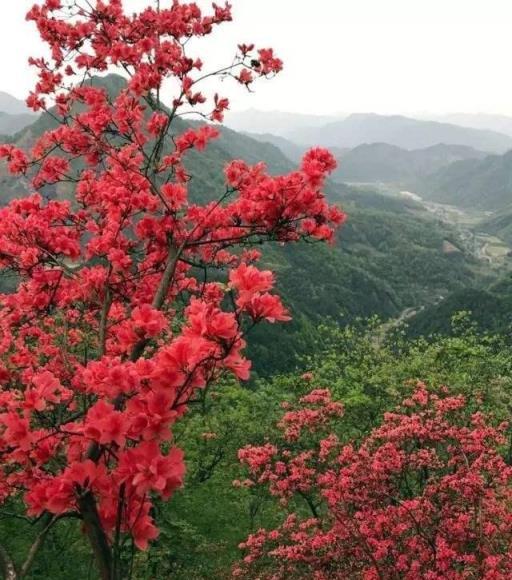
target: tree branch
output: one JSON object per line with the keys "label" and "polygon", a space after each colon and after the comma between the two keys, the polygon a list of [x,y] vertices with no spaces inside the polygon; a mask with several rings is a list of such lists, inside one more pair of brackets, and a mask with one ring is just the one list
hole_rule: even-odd
{"label": "tree branch", "polygon": [[0,544],[0,566],[5,580],[17,580],[18,576],[17,577],[16,569],[14,563],[12,559],[5,548]]}
{"label": "tree branch", "polygon": [[33,563],[38,552],[42,546],[50,530],[58,520],[60,516],[53,516],[50,514],[46,514],[43,520],[44,526],[43,528],[32,545],[26,558],[21,568],[19,575],[20,580],[26,577]]}
{"label": "tree branch", "polygon": [[[156,310],[160,310],[162,307],[174,277],[180,253],[171,242],[166,262],[166,266],[160,283],[153,300],[152,305]],[[147,344],[147,340],[142,338],[134,347],[130,356],[130,360],[133,362],[137,361],[142,355]]]}
{"label": "tree branch", "polygon": [[112,302],[112,297],[110,289],[108,285],[108,278],[107,283],[101,314],[99,329],[99,356],[101,357],[105,354],[106,346],[107,329],[108,317],[110,310]]}

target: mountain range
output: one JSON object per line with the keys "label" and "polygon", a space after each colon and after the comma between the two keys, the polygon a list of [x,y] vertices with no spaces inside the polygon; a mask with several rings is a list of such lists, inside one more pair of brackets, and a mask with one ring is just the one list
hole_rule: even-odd
{"label": "mountain range", "polygon": [[340,157],[339,167],[334,176],[336,180],[352,182],[378,182],[402,184],[410,188],[427,176],[457,161],[484,158],[488,154],[463,145],[448,145],[442,144],[434,145],[424,149],[409,150],[385,143],[374,143],[361,145],[349,150]]}
{"label": "mountain range", "polygon": [[[502,145],[510,144],[511,138],[505,135],[478,129],[468,129],[440,123],[420,121],[401,117],[385,117],[377,115],[352,115],[345,120],[327,125],[331,134],[320,128],[313,129],[319,141],[328,146],[338,159],[339,166],[332,178],[338,182],[359,183],[384,183],[415,191],[427,199],[437,202],[485,211],[497,211],[512,205],[512,152],[490,154],[488,150],[490,136],[497,139]],[[297,163],[309,146],[303,142],[268,133],[245,133],[248,138],[275,146],[290,160]],[[410,148],[414,143],[425,142],[426,132],[430,132],[427,140],[447,139],[424,147]],[[344,143],[357,143],[362,140],[367,142],[350,147],[329,146],[329,142]],[[482,148],[456,143],[457,138],[473,143],[479,143]],[[512,215],[500,220],[500,229],[510,218],[512,230]],[[391,141],[405,141],[409,147],[399,146]],[[297,129],[295,133],[303,133],[312,129]],[[373,139],[387,136],[387,140],[379,141]]]}
{"label": "mountain range", "polygon": [[495,131],[512,137],[512,117],[504,115],[495,114],[475,113],[471,114],[465,113],[455,113],[430,117],[429,120],[458,125],[465,127]]}
{"label": "mountain range", "polygon": [[506,116],[477,114],[473,115],[457,114],[428,118],[412,118],[399,115],[380,115],[372,113],[360,113],[348,115],[304,115],[273,111],[250,110],[242,112],[230,112],[226,118],[226,125],[237,131],[265,136],[268,140],[269,136],[284,138],[288,141],[301,146],[321,145],[330,147],[353,148],[359,145],[382,142],[406,149],[421,149],[442,143],[450,145],[464,145],[479,150],[491,153],[502,153],[512,148],[512,119]]}
{"label": "mountain range", "polygon": [[344,116],[338,115],[313,115],[293,113],[278,111],[262,111],[254,109],[237,112],[232,110],[226,114],[225,123],[227,127],[240,132],[246,132],[258,134],[269,133],[276,136],[286,137],[291,132],[297,129],[302,128],[321,127],[331,122],[338,120]]}
{"label": "mountain range", "polygon": [[[276,135],[269,133],[260,133],[242,132],[252,139],[262,142],[270,143],[277,147],[294,163],[299,163],[305,152],[311,147],[303,144],[298,144],[281,136]],[[351,150],[348,148],[330,147],[329,149],[334,156],[339,160],[347,153]]]}
{"label": "mountain range", "polygon": [[[340,183],[329,182],[325,189],[332,202],[341,204],[350,216],[333,248],[315,244],[300,244],[289,248],[269,247],[265,253],[265,263],[276,272],[279,288],[286,303],[294,313],[294,321],[288,325],[269,326],[257,331],[251,348],[257,353],[255,371],[261,375],[293,369],[298,356],[315,348],[312,329],[327,318],[344,323],[377,314],[385,318],[398,316],[405,308],[431,302],[433,297],[446,294],[477,283],[480,276],[481,265],[472,254],[464,250],[454,253],[445,251],[446,242],[458,245],[458,233],[452,228],[437,221],[411,201],[391,198],[369,191],[358,191]],[[190,186],[193,199],[204,201],[214,199],[224,186],[223,167],[226,161],[239,157],[250,163],[264,161],[271,173],[285,173],[293,170],[295,166],[276,145],[259,141],[224,127],[221,136],[203,152],[189,154],[187,169],[193,176]],[[19,146],[30,147],[35,138],[56,122],[50,116],[43,115],[12,139]],[[4,165],[0,165],[0,204],[27,191],[27,183],[9,176]],[[124,84],[123,78],[111,76],[98,80],[114,94]],[[49,189],[44,194],[50,197],[68,197],[70,192],[63,188]],[[188,124],[178,119],[175,131],[184,131]]]}
{"label": "mountain range", "polygon": [[352,148],[362,144],[378,143],[382,142],[406,149],[418,149],[430,147],[441,143],[453,145],[463,145],[487,152],[502,153],[512,148],[512,137],[494,131],[462,127],[452,124],[414,119],[398,115],[388,116],[373,114],[354,114],[342,120],[334,122],[318,127],[298,128],[288,133],[286,137],[297,143]]}
{"label": "mountain range", "polygon": [[[314,140],[331,147],[335,144],[339,167],[333,177],[340,182],[356,182],[370,189],[374,183],[403,187],[421,194],[425,199],[491,214],[471,226],[476,233],[497,237],[512,246],[512,153],[509,149],[512,132],[512,120],[506,116],[461,114],[428,120],[420,120],[374,115],[356,115],[330,123],[325,127],[299,128],[284,135],[252,134],[253,138],[272,143],[294,162]],[[427,301],[408,321],[410,335],[429,335],[436,332],[447,333],[451,331],[451,317],[461,310],[471,311],[473,319],[481,328],[499,332],[508,332],[512,322],[510,307],[512,303],[511,285],[506,283],[510,264],[507,260],[500,268],[502,282],[490,286],[486,276],[474,278],[469,285],[442,293],[429,306]],[[367,192],[365,200],[359,185],[359,192],[354,197],[356,210],[350,206],[351,191],[349,186],[344,195],[344,200],[349,209],[349,215],[368,216],[372,202],[378,214],[374,227],[379,231],[380,244],[367,244],[367,238],[361,248],[373,247],[362,269],[367,276],[371,263],[380,260],[377,248],[383,247],[399,256],[402,250],[386,243],[394,235],[384,227],[384,213],[403,216],[404,208],[392,207],[389,198]],[[399,278],[416,256],[412,250],[395,274]],[[362,288],[366,298],[373,296],[369,281],[360,279],[355,286]],[[394,278],[379,274],[380,290],[384,281]],[[427,269],[419,275],[424,279],[434,274]],[[424,243],[426,233],[420,232],[417,239]],[[346,249],[351,252],[353,240],[349,240]],[[416,145],[429,142],[434,143],[423,148]],[[404,230],[404,240],[413,241]],[[367,235],[369,231],[367,223],[362,231]],[[376,312],[383,313],[380,307],[374,304]],[[357,298],[352,309],[356,310]]]}

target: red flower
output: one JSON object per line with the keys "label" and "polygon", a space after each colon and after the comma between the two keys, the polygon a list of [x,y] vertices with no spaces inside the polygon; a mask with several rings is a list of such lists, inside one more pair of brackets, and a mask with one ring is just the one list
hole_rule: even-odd
{"label": "red flower", "polygon": [[6,445],[16,447],[23,451],[29,451],[34,439],[33,433],[31,432],[28,419],[21,417],[15,412],[10,412],[0,416],[0,427],[2,424],[5,428],[2,437],[6,444]]}
{"label": "red flower", "polygon": [[252,318],[256,321],[264,319],[272,323],[279,321],[287,321],[292,320],[287,311],[284,307],[279,297],[268,293],[260,294],[252,297],[249,303],[244,306],[244,308]]}
{"label": "red flower", "polygon": [[144,304],[137,307],[132,311],[132,320],[134,325],[134,329],[137,334],[142,336],[153,337],[161,333],[167,326],[167,322],[166,318],[162,312],[154,308],[148,304]]}
{"label": "red flower", "polygon": [[337,578],[425,578],[495,578],[504,580],[512,575],[512,491],[512,470],[498,453],[505,431],[491,427],[480,413],[468,419],[464,414],[466,403],[462,397],[451,397],[445,392],[439,396],[420,383],[397,412],[387,414],[381,427],[377,428],[358,445],[343,446],[331,429],[342,413],[342,407],[331,399],[329,391],[317,389],[299,400],[295,409],[287,411],[279,425],[284,434],[279,443],[241,449],[239,457],[251,474],[251,485],[263,485],[289,509],[298,504],[291,499],[306,499],[316,517],[312,518],[301,512],[284,514],[281,526],[274,530],[258,530],[241,545],[246,554],[235,575],[250,577],[254,571],[261,578],[285,578],[299,576],[326,578],[325,571],[334,571]]}
{"label": "red flower", "polygon": [[87,437],[96,441],[102,444],[107,444],[114,443],[120,446],[124,446],[127,429],[128,431],[127,419],[121,412],[114,410],[113,406],[101,400],[90,408],[85,425],[84,433]]}
{"label": "red flower", "polygon": [[243,304],[250,300],[253,295],[258,293],[265,292],[273,288],[274,284],[274,274],[270,271],[262,271],[253,266],[242,263],[238,268],[234,269],[230,273],[230,283],[231,287],[237,290],[239,294],[239,302]]}

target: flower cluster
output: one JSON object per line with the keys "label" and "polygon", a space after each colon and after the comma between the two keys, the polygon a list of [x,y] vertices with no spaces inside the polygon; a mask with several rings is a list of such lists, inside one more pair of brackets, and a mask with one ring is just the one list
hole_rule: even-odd
{"label": "flower cluster", "polygon": [[[274,530],[259,530],[241,545],[247,555],[235,570],[235,576],[277,579],[299,577],[377,580],[395,578],[440,580],[478,578],[504,580],[512,576],[512,470],[498,453],[505,440],[505,424],[494,429],[480,413],[467,417],[465,398],[430,392],[424,384],[418,384],[413,394],[395,412],[386,414],[382,426],[377,428],[359,445],[342,445],[332,432],[313,443],[308,430],[330,432],[326,418],[333,404],[323,391],[316,391],[302,400],[298,410],[287,413],[281,424],[285,432],[281,443],[246,448],[240,451],[240,459],[248,468],[254,485],[264,485],[289,508],[282,525]],[[306,501],[310,516],[291,510],[293,497]],[[291,439],[287,430],[294,421],[298,425]]]}

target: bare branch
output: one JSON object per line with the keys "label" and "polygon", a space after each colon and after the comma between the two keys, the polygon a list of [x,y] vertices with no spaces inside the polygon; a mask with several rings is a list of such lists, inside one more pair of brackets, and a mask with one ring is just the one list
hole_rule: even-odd
{"label": "bare branch", "polygon": [[15,566],[13,561],[6,549],[0,544],[0,567],[2,571],[5,580],[17,580],[18,576],[17,575]]}
{"label": "bare branch", "polygon": [[27,557],[21,568],[19,575],[20,580],[27,576],[38,552],[42,546],[50,530],[56,522],[60,519],[59,516],[53,516],[47,513],[43,519],[44,526],[29,550]]}

